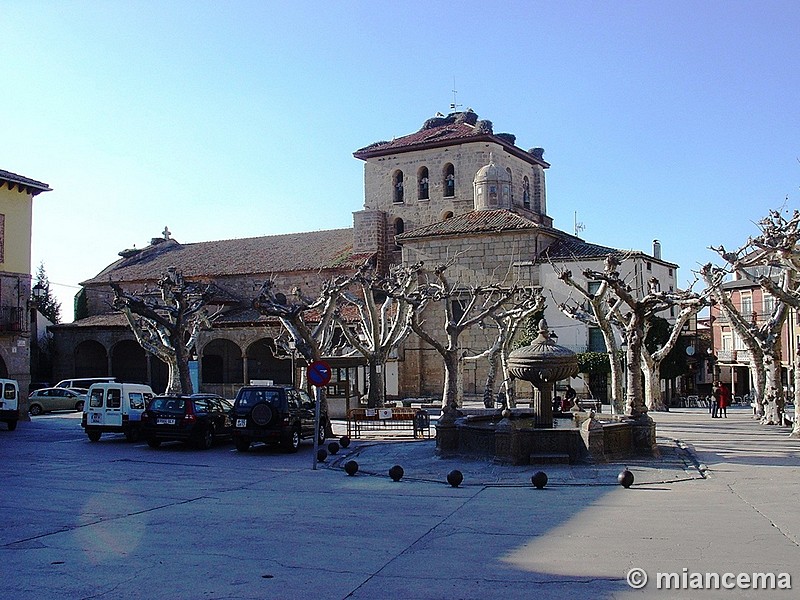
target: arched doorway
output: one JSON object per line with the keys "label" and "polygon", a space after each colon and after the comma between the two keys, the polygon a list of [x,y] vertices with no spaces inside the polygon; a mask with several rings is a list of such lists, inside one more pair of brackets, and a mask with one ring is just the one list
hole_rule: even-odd
{"label": "arched doorway", "polygon": [[226,397],[231,397],[235,394],[236,388],[242,384],[244,379],[242,354],[238,345],[230,340],[222,339],[217,339],[210,342],[202,349],[201,368],[201,386],[204,391],[218,393]]}
{"label": "arched doorway", "polygon": [[111,375],[117,378],[118,381],[137,383],[148,383],[147,360],[147,356],[144,350],[136,341],[130,340],[123,340],[116,344],[111,351]]}
{"label": "arched doorway", "polygon": [[108,358],[106,350],[104,346],[95,340],[85,340],[77,345],[74,350],[75,378],[85,378],[103,376],[108,376]]}
{"label": "arched doorway", "polygon": [[292,364],[289,358],[281,359],[275,357],[275,344],[273,338],[262,338],[251,344],[246,350],[247,364],[247,380],[271,380],[276,384],[292,384]]}

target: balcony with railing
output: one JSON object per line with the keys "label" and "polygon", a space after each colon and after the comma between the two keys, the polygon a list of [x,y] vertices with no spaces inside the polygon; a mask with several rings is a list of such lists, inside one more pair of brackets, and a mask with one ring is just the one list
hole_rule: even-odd
{"label": "balcony with railing", "polygon": [[0,333],[18,332],[27,331],[27,326],[26,313],[22,308],[14,307],[0,307]]}

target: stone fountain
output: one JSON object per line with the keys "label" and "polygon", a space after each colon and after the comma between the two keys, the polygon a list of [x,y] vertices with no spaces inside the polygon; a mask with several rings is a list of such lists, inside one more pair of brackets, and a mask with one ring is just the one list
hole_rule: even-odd
{"label": "stone fountain", "polygon": [[539,324],[538,335],[531,344],[511,352],[508,358],[508,366],[512,377],[531,382],[539,391],[534,397],[532,406],[535,417],[535,428],[553,428],[552,392],[555,382],[578,375],[578,366],[577,355],[569,349],[558,345],[551,339],[546,321],[542,319]]}
{"label": "stone fountain", "polygon": [[445,409],[436,426],[436,445],[438,454],[459,454],[487,456],[497,461],[519,465],[561,462],[572,464],[585,461],[602,461],[608,458],[625,456],[635,453],[633,424],[611,415],[601,421],[593,411],[586,413],[575,408],[567,418],[561,415],[554,419],[552,403],[553,388],[556,382],[578,374],[577,354],[557,344],[551,339],[546,321],[542,320],[539,325],[539,335],[530,345],[511,352],[508,359],[509,370],[513,378],[531,382],[536,389],[530,409],[519,408],[458,410],[453,404]]}

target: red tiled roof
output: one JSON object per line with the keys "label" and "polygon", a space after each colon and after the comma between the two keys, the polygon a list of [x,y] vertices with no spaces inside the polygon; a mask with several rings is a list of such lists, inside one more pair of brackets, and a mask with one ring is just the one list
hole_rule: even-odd
{"label": "red tiled roof", "polygon": [[396,236],[398,241],[427,237],[453,235],[476,234],[490,233],[515,230],[529,230],[556,231],[551,228],[543,226],[507,209],[489,210],[473,211],[420,227]]}
{"label": "red tiled roof", "polygon": [[187,278],[261,274],[281,272],[313,271],[323,269],[354,268],[364,263],[368,255],[353,255],[352,250],[352,229],[333,230],[183,244],[173,240],[167,240],[134,252],[126,252],[126,256],[110,265],[94,277],[81,284],[106,283],[110,280],[119,281],[144,281],[157,279],[170,267],[175,267]]}
{"label": "red tiled roof", "polygon": [[550,166],[541,156],[521,149],[515,145],[515,136],[503,133],[495,134],[490,121],[478,121],[476,113],[469,111],[450,114],[446,117],[439,117],[427,120],[420,131],[388,141],[379,141],[354,152],[355,157],[364,160],[371,157],[383,156],[400,152],[454,145],[452,144],[474,141],[491,141],[503,146],[508,152],[531,163],[540,165],[546,168]]}

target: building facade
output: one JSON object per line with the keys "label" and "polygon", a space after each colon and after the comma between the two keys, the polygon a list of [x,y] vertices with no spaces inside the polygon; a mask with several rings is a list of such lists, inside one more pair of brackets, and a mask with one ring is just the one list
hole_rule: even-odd
{"label": "building facade", "polygon": [[34,197],[43,192],[52,191],[47,184],[0,169],[0,377],[16,379],[25,398],[30,382],[32,329],[36,329],[37,315],[31,301],[31,241],[33,202]]}
{"label": "building facade", "polygon": [[[543,149],[522,150],[512,134],[494,133],[492,124],[470,110],[427,120],[419,131],[387,142],[376,142],[353,153],[364,165],[364,206],[353,213],[353,229],[187,244],[159,237],[143,250],[122,251],[120,259],[81,285],[87,316],[74,323],[54,327],[59,377],[114,375],[154,382],[161,369],[136,346],[121,316],[109,311],[110,279],[132,292],[153,284],[170,265],[178,268],[186,279],[215,285],[226,311],[210,331],[203,334],[197,346],[201,389],[230,395],[249,379],[291,380],[293,370],[276,354],[274,340],[281,328],[256,314],[250,306],[260,284],[270,276],[286,292],[298,284],[312,296],[323,282],[371,260],[382,273],[392,264],[423,261],[430,266],[449,261],[448,277],[464,289],[474,285],[513,283],[545,291],[548,298],[546,317],[562,344],[581,352],[597,344],[597,334],[562,315],[557,306],[572,295],[556,276],[553,266],[569,266],[578,280],[585,268],[602,269],[604,259],[611,253],[622,259],[621,273],[638,292],[646,293],[648,279],[657,277],[663,289],[676,289],[677,266],[661,258],[660,245],[655,242],[652,254],[621,250],[590,243],[555,228],[547,212],[545,172],[551,166],[543,160]],[[436,397],[442,393],[443,369],[439,356],[412,334],[385,368],[387,397]],[[331,392],[343,389],[364,393],[362,365],[345,361],[335,369]],[[487,366],[477,363],[466,364],[465,393],[481,395]],[[466,350],[486,348],[488,332],[468,331],[463,342]]]}
{"label": "building facade", "polygon": [[[716,305],[711,308],[711,320],[713,324],[713,337],[715,354],[717,358],[716,373],[720,380],[727,384],[735,396],[743,397],[749,394],[753,386],[750,369],[752,358],[750,352],[721,309]],[[769,321],[778,301],[754,281],[737,275],[735,279],[725,283],[721,286],[739,313],[757,326],[763,325]],[[787,306],[787,318],[781,330],[780,342],[781,370],[781,380],[785,390],[793,389],[795,376],[793,371],[800,339],[797,310]]]}

